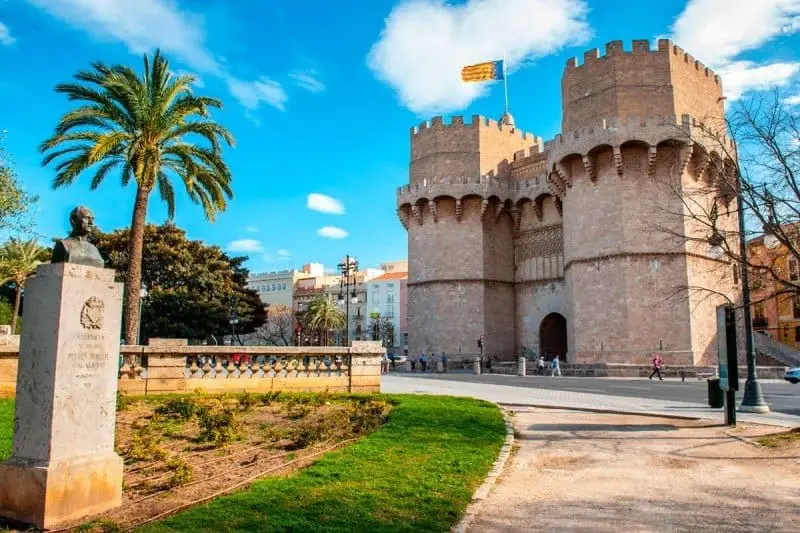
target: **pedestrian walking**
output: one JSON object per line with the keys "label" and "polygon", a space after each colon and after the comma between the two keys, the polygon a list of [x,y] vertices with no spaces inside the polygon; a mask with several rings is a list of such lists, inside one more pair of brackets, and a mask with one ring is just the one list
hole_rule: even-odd
{"label": "pedestrian walking", "polygon": [[663,360],[659,354],[652,361],[653,366],[653,370],[649,377],[650,380],[652,380],[653,376],[657,374],[659,378],[659,380],[663,380],[661,373],[661,369],[663,365]]}
{"label": "pedestrian walking", "polygon": [[417,358],[416,356],[411,356],[410,358],[411,364],[411,368],[412,372],[416,372]]}
{"label": "pedestrian walking", "polygon": [[424,352],[420,355],[420,360],[421,372],[423,372],[423,373],[427,371],[427,358]]}
{"label": "pedestrian walking", "polygon": [[556,355],[553,359],[551,363],[552,373],[551,371],[551,376],[556,376],[560,377],[562,376],[560,368],[560,360],[559,355]]}
{"label": "pedestrian walking", "polygon": [[537,362],[537,371],[539,375],[544,375],[545,373],[545,360],[543,355],[539,355]]}
{"label": "pedestrian walking", "polygon": [[448,359],[445,352],[442,352],[441,358],[443,370],[444,374],[448,372]]}

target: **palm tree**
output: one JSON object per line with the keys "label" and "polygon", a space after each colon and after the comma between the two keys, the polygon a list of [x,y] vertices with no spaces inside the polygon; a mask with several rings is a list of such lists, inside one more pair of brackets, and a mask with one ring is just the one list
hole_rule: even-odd
{"label": "palm tree", "polygon": [[17,324],[22,293],[28,276],[35,272],[36,268],[42,261],[47,253],[46,249],[38,244],[35,240],[21,241],[12,238],[0,247],[0,284],[12,281],[15,285],[15,300],[11,323],[11,331],[15,333]]}
{"label": "palm tree", "polygon": [[[53,188],[72,184],[80,174],[92,169],[91,189],[97,188],[112,169],[119,168],[122,187],[133,180],[136,187],[128,250],[130,260],[125,280],[124,317],[125,340],[128,345],[136,342],[141,281],[141,268],[144,228],[150,194],[157,187],[172,220],[175,207],[175,192],[171,179],[180,178],[191,200],[203,207],[207,220],[213,220],[217,212],[223,211],[232,195],[230,171],[223,158],[222,143],[233,146],[233,138],[229,131],[209,118],[211,108],[221,109],[222,103],[217,99],[193,95],[191,84],[197,79],[190,75],[173,76],[165,59],[158,50],[151,61],[145,56],[142,77],[125,65],[109,67],[101,63],[92,63],[92,70],[75,74],[78,83],[57,84],[56,91],[81,104],[61,118],[52,137],[41,143],[40,150],[44,155],[43,166],[58,159]],[[195,140],[205,141],[201,145],[193,144]]]}
{"label": "palm tree", "polygon": [[307,327],[318,332],[321,340],[324,338],[324,344],[328,345],[328,332],[331,330],[337,330],[345,326],[346,322],[346,318],[343,312],[327,298],[323,297],[318,297],[310,303],[304,317]]}

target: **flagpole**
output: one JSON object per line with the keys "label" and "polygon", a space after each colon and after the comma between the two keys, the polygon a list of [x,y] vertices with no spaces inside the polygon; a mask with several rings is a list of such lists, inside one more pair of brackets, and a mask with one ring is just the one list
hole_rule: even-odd
{"label": "flagpole", "polygon": [[509,103],[508,88],[506,68],[506,56],[504,52],[503,59],[503,78],[504,82],[505,100],[505,112],[509,114]]}

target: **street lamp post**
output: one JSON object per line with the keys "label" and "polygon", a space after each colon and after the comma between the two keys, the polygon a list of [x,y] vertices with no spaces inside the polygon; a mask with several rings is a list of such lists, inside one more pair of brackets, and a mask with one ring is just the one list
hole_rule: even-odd
{"label": "street lamp post", "polygon": [[239,322],[238,314],[235,308],[237,301],[235,297],[232,297],[231,299],[230,310],[231,308],[230,314],[229,323],[231,327],[231,346],[235,345],[236,339],[236,326]]}
{"label": "street lamp post", "polygon": [[[742,286],[742,304],[745,340],[745,350],[747,369],[747,374],[742,402],[738,410],[743,412],[766,413],[770,411],[769,407],[763,396],[760,384],[757,378],[756,361],[753,338],[751,300],[749,281],[749,271],[747,257],[747,244],[745,234],[744,205],[741,188],[737,192],[737,202],[740,258],[738,264]],[[720,259],[724,254],[723,244],[725,239],[716,228],[716,205],[712,208],[711,219],[713,230],[712,234],[708,240],[709,246],[709,256],[715,259]]]}
{"label": "street lamp post", "polygon": [[740,276],[742,284],[742,293],[744,313],[745,341],[747,372],[743,397],[739,410],[745,412],[766,413],[770,411],[769,407],[763,396],[760,384],[757,379],[756,360],[753,338],[751,300],[749,281],[749,272],[747,259],[747,246],[745,234],[744,208],[741,187],[741,183],[737,196],[738,221],[740,237]]}
{"label": "street lamp post", "polygon": [[[342,278],[340,282],[340,291],[338,297],[338,301],[339,305],[345,305],[346,323],[346,341],[348,347],[350,345],[349,310],[350,301],[354,304],[358,302],[355,289],[356,283],[354,275],[358,270],[358,263],[355,259],[351,259],[350,255],[346,255],[345,261],[337,266],[342,274]],[[352,293],[350,293],[351,280],[351,276],[353,276],[352,284],[353,288]]]}
{"label": "street lamp post", "polygon": [[142,345],[142,335],[141,337],[142,329],[142,323],[143,307],[144,299],[148,296],[148,291],[146,286],[143,282],[141,285],[140,291],[139,312],[139,316],[137,328],[137,341],[138,345]]}

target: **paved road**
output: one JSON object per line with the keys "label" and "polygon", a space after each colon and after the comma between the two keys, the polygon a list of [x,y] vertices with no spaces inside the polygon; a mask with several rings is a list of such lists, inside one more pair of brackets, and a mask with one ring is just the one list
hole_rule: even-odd
{"label": "paved road", "polygon": [[[605,394],[609,395],[697,403],[707,403],[707,386],[705,381],[689,380],[682,382],[678,380],[650,381],[646,379],[583,378],[562,377],[557,378],[534,376],[524,377],[492,374],[477,376],[467,373],[452,373],[439,375],[415,373],[413,377],[420,377],[477,383],[494,384],[507,386],[569,391],[583,393]],[[789,383],[770,380],[762,383],[762,390],[772,411],[800,416],[800,384],[794,385]],[[741,402],[741,390],[738,396]],[[398,376],[405,375],[399,372]]]}

